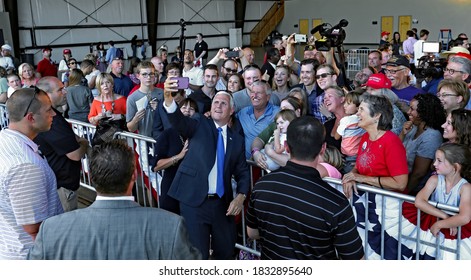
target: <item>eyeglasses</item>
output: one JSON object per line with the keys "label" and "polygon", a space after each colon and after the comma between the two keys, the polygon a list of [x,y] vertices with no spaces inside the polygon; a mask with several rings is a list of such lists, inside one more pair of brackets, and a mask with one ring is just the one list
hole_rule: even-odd
{"label": "eyeglasses", "polygon": [[70,62],[69,65],[75,65],[77,63],[75,62]]}
{"label": "eyeglasses", "polygon": [[141,76],[145,78],[154,77],[155,75],[155,73],[140,73]]}
{"label": "eyeglasses", "polygon": [[458,96],[457,94],[445,93],[438,93],[435,95],[439,98],[443,97],[443,98],[451,96]]}
{"label": "eyeglasses", "polygon": [[316,75],[315,74],[315,78],[318,80],[322,78],[326,78],[326,77],[334,75],[331,73],[322,73],[324,74]]}
{"label": "eyeglasses", "polygon": [[395,70],[387,69],[384,70],[385,74],[391,74],[395,75],[396,73],[405,69],[407,68],[403,68]]}
{"label": "eyeglasses", "polygon": [[445,68],[444,71],[447,72],[452,75],[456,72],[465,73],[464,71],[456,70],[448,68]]}
{"label": "eyeglasses", "polygon": [[23,116],[24,118],[27,115],[30,108],[37,95],[40,91],[40,89],[36,87],[34,87],[34,92],[33,96],[30,101]]}
{"label": "eyeglasses", "polygon": [[224,67],[224,68],[226,72],[235,73],[237,72],[237,69],[233,69]]}
{"label": "eyeglasses", "polygon": [[176,70],[171,71],[173,70],[167,72],[169,73],[167,74],[175,76],[180,75],[180,71]]}

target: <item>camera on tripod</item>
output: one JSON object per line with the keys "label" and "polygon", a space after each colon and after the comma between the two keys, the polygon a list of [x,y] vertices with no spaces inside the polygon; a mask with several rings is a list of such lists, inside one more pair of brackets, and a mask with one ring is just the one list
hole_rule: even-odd
{"label": "camera on tripod", "polygon": [[312,29],[310,33],[314,35],[317,31],[323,37],[315,42],[316,49],[320,51],[329,51],[333,47],[337,47],[341,46],[343,42],[346,37],[346,33],[344,29],[349,23],[346,19],[342,19],[338,24],[332,27],[330,24],[326,23],[321,24]]}

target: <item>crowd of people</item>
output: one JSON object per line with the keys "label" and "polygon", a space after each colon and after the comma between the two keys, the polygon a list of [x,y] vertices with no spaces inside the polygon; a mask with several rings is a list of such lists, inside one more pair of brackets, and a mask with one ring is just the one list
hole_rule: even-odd
{"label": "crowd of people", "polygon": [[[457,159],[449,153],[469,148],[471,136],[470,94],[471,60],[467,39],[463,33],[441,54],[423,53],[412,31],[407,31],[408,39],[402,43],[398,32],[389,42],[388,32],[382,32],[380,47],[369,52],[368,65],[349,80],[334,51],[317,51],[313,36],[303,48],[303,53],[297,55],[294,35],[273,38],[273,46],[268,49],[263,66],[256,65],[254,50],[250,48],[220,49],[213,58],[208,58],[208,46],[199,32],[194,49],[176,50],[175,57],[168,61],[168,47],[162,46],[154,58],[140,60],[134,47],[129,70],[125,71],[123,58],[110,40],[107,52],[100,43],[96,51],[77,61],[70,49],[63,49],[63,58],[58,67],[51,61],[51,48],[43,48],[43,58],[36,67],[27,63],[21,64],[16,72],[13,64],[5,68],[7,88],[0,96],[0,102],[8,104],[10,127],[0,132],[0,160],[9,164],[0,166],[0,208],[4,217],[0,250],[0,258],[25,259],[96,259],[195,258],[232,259],[238,254],[234,248],[241,225],[238,217],[248,202],[247,228],[250,238],[260,239],[262,259],[360,259],[365,256],[348,198],[357,192],[356,184],[361,183],[396,192],[417,196],[423,202],[434,190],[448,194],[458,180],[460,189],[453,203],[460,208],[460,219],[450,217],[417,201],[417,207],[444,220],[451,220],[432,227],[435,234],[441,229],[466,225],[471,219],[471,210],[461,204],[471,199],[469,179],[470,157]],[[158,200],[162,211],[144,210],[130,202],[136,167],[133,151],[117,140],[91,148],[89,141],[74,134],[65,117],[99,126],[105,121],[115,121],[124,130],[155,138],[157,145],[150,153],[152,170],[163,175]],[[80,159],[91,151],[90,172],[99,197],[89,208],[77,210],[76,191],[79,187]],[[423,55],[440,55],[446,58],[446,65],[437,73],[418,75],[419,64]],[[258,181],[252,189],[248,161],[270,173]],[[113,248],[103,247],[127,237],[146,241]],[[341,179],[343,194],[321,180],[324,176]],[[420,40],[426,41],[429,33],[425,29],[420,32]],[[113,232],[106,239],[98,234],[106,231]],[[38,173],[33,179],[27,173]]]}

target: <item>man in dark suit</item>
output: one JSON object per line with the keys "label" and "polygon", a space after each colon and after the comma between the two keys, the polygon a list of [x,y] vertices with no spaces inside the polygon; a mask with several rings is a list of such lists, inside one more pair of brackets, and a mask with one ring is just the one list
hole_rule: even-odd
{"label": "man in dark suit", "polygon": [[[211,118],[201,117],[196,119],[186,117],[178,110],[172,94],[177,92],[177,81],[169,79],[165,82],[164,97],[164,107],[168,113],[170,121],[183,137],[189,139],[188,151],[179,168],[168,194],[180,202],[181,215],[185,218],[188,228],[191,233],[190,240],[201,252],[204,260],[209,258],[210,242],[210,236],[213,251],[212,258],[217,259],[229,259],[233,256],[236,237],[236,230],[234,216],[239,214],[242,210],[244,201],[250,187],[250,173],[245,157],[244,139],[239,133],[232,131],[228,124],[234,109],[233,97],[227,92],[219,92],[214,96],[211,106]],[[237,183],[236,194],[234,198],[231,182],[232,175]],[[224,159],[220,159],[220,152],[224,153]]]}
{"label": "man in dark suit", "polygon": [[159,209],[142,207],[133,201],[132,190],[137,175],[133,150],[122,140],[113,140],[100,146],[94,147],[90,161],[90,170],[91,178],[97,192],[97,197],[95,202],[87,208],[69,212],[44,221],[41,226],[34,245],[28,254],[28,259],[65,260],[105,260],[170,259],[201,259],[201,254],[190,243],[183,218],[172,213]]}

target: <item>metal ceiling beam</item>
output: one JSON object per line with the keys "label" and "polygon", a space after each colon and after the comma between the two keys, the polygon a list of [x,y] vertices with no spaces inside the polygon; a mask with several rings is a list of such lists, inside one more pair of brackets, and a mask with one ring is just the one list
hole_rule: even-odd
{"label": "metal ceiling beam", "polygon": [[147,21],[148,25],[148,33],[149,45],[151,46],[152,52],[152,56],[156,56],[157,50],[156,42],[157,40],[157,32],[158,14],[159,0],[146,0]]}
{"label": "metal ceiling beam", "polygon": [[235,28],[241,28],[241,29],[243,33],[243,29],[245,20],[245,15],[247,0],[236,0],[234,1],[235,15]]}
{"label": "metal ceiling beam", "polygon": [[20,56],[20,52],[19,29],[18,14],[18,10],[17,1],[15,0],[6,0],[4,1],[5,11],[9,13],[10,24],[11,30],[10,30],[12,37],[13,45],[15,57],[19,58]]}

